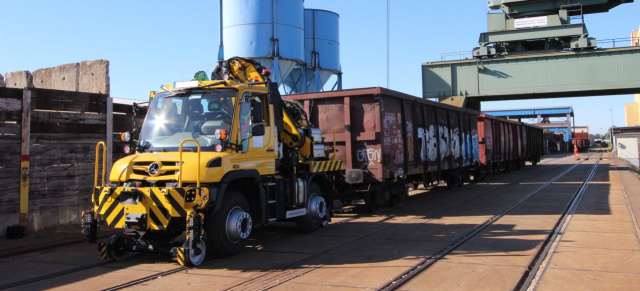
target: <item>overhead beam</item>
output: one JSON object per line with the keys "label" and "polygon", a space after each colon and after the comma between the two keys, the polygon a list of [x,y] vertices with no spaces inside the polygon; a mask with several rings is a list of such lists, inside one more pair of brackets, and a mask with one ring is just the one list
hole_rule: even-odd
{"label": "overhead beam", "polygon": [[640,47],[625,47],[621,48],[554,52],[479,59],[471,59],[452,61],[430,62],[422,64],[423,84],[423,98],[443,98],[462,96],[480,101],[514,100],[527,99],[596,96],[640,93],[640,54]]}

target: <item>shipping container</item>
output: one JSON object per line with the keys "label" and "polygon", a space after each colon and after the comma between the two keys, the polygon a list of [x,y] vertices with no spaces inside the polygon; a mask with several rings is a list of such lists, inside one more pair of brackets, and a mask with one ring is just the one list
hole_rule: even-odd
{"label": "shipping container", "polygon": [[[338,183],[337,198],[348,204],[355,199],[363,198],[371,211],[381,204],[394,204],[401,197],[407,194],[407,183],[417,188],[421,183],[426,186],[446,180],[448,187],[461,186],[465,180],[470,180],[470,175],[476,165],[480,163],[477,123],[478,112],[435,102],[384,88],[370,88],[289,95],[282,98],[300,101],[308,113],[310,121],[320,129],[325,143],[331,145],[326,149],[328,154],[343,161],[345,166],[344,179]],[[513,145],[507,147],[512,150]]]}

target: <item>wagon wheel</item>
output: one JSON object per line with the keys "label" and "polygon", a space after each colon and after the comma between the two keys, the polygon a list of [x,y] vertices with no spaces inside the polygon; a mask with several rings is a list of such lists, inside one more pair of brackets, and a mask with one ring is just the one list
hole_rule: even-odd
{"label": "wagon wheel", "polygon": [[459,172],[455,175],[455,186],[458,187],[462,187],[464,183],[464,179],[462,174],[461,171],[457,171]]}
{"label": "wagon wheel", "polygon": [[448,175],[447,179],[446,184],[447,182],[447,189],[450,190],[454,187],[455,174],[452,172]]}
{"label": "wagon wheel", "polygon": [[412,189],[414,190],[418,190],[419,188],[420,182],[418,181],[415,181],[411,182]]}
{"label": "wagon wheel", "polygon": [[373,213],[378,209],[378,205],[376,203],[375,195],[376,196],[374,191],[370,191],[366,193],[364,197],[365,205],[369,213]]}

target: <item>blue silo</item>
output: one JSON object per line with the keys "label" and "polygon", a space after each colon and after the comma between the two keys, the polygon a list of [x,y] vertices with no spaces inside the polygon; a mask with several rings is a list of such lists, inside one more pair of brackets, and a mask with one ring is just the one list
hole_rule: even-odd
{"label": "blue silo", "polygon": [[282,82],[298,63],[302,63],[304,59],[304,11],[303,0],[222,0],[222,24],[224,48],[224,59],[236,56],[254,58],[272,71],[272,81]]}
{"label": "blue silo", "polygon": [[285,83],[292,92],[313,92],[320,91],[327,82],[334,74],[338,76],[337,85],[341,90],[341,71],[339,47],[339,15],[331,11],[315,9],[304,9],[304,56],[305,64],[297,67],[285,81]]}

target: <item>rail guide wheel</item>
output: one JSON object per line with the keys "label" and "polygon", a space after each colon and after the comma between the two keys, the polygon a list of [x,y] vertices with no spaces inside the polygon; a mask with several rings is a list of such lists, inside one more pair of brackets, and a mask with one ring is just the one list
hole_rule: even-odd
{"label": "rail guide wheel", "polygon": [[110,237],[106,246],[106,253],[108,257],[116,261],[122,261],[127,258],[129,251],[128,249],[129,245],[129,239],[126,235],[120,234],[115,234]]}
{"label": "rail guide wheel", "polygon": [[207,253],[207,248],[205,238],[206,234],[204,232],[203,219],[203,215],[194,213],[189,216],[187,231],[187,238],[183,244],[183,246],[177,250],[177,258],[180,265],[189,266],[199,266],[205,260]]}
{"label": "rail guide wheel", "polygon": [[197,266],[201,265],[204,261],[206,256],[206,243],[202,240],[200,240],[194,244],[190,243],[189,241],[185,241],[183,247],[178,248],[176,256],[179,264],[185,266]]}

